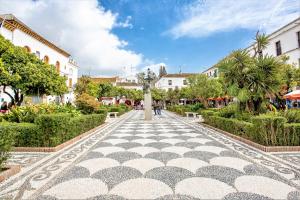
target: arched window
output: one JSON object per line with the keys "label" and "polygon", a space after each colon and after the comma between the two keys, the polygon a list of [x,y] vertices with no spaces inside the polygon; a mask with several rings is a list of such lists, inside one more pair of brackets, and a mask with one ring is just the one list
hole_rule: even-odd
{"label": "arched window", "polygon": [[43,60],[45,60],[43,61],[47,64],[49,64],[49,57],[46,55],[45,55]]}
{"label": "arched window", "polygon": [[57,72],[60,73],[60,62],[58,61],[56,61],[56,64],[55,64]]}
{"label": "arched window", "polygon": [[31,53],[31,50],[29,46],[24,46],[25,50],[29,53]]}

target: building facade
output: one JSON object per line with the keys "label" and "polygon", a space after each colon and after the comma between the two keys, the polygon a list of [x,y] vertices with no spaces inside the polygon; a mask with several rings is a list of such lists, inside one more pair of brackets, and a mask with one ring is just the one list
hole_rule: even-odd
{"label": "building facade", "polygon": [[[69,92],[63,96],[63,102],[74,102],[74,87],[77,82],[78,72],[78,66],[69,53],[52,43],[31,29],[13,15],[9,14],[7,15],[0,15],[0,20],[2,23],[1,31],[0,34],[13,43],[14,45],[24,47],[29,52],[34,54],[46,63],[54,65],[61,76],[67,77],[66,84],[69,88]],[[42,102],[47,102],[58,101],[58,97],[49,96],[43,98]],[[10,98],[1,92],[0,98],[10,102]],[[33,97],[33,103],[40,101]]]}
{"label": "building facade", "polygon": [[[263,51],[263,54],[272,56],[276,57],[281,56],[287,56],[288,60],[286,62],[296,67],[300,67],[300,17],[299,17],[288,24],[284,26],[272,33],[268,35],[269,41],[269,43]],[[218,75],[218,70],[214,65],[203,72],[201,73],[205,74],[209,77],[217,77]],[[256,43],[253,43],[253,44],[245,49],[249,51],[249,52],[252,56],[254,53],[254,47]]]}
{"label": "building facade", "polygon": [[180,89],[184,87],[187,87],[188,83],[188,77],[189,77],[196,74],[190,73],[180,73],[178,74],[167,74],[163,76],[155,83],[155,87],[159,89],[162,89],[167,91],[170,90]]}

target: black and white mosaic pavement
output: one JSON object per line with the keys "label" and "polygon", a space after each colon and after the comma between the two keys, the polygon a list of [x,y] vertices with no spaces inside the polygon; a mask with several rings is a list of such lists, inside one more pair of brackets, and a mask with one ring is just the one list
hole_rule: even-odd
{"label": "black and white mosaic pavement", "polygon": [[[0,197],[4,197],[36,199],[225,199],[257,199],[261,200],[278,199],[300,199],[300,173],[297,169],[279,162],[271,156],[254,150],[216,132],[205,128],[200,125],[182,120],[167,112],[150,122],[144,122],[142,111],[133,111],[111,127],[107,128],[104,138],[94,136],[94,140],[85,139],[82,143],[75,146],[53,158],[52,165],[37,166],[36,172],[40,170],[44,172],[26,176],[8,187],[2,186],[4,190],[0,192]],[[19,183],[19,187],[28,187],[24,190],[12,186]],[[81,146],[88,141],[90,145]],[[72,154],[65,154],[72,150]],[[31,184],[25,184],[26,180]],[[65,163],[60,165],[60,161]],[[62,170],[57,170],[61,166]]]}

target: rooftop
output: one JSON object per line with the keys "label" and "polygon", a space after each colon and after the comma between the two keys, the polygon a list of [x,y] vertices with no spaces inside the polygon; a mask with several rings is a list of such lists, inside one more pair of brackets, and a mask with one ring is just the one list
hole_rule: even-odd
{"label": "rooftop", "polygon": [[198,74],[196,73],[178,73],[176,74],[167,74],[162,76],[162,78],[166,77],[167,78],[185,78]]}
{"label": "rooftop", "polygon": [[34,31],[17,18],[14,15],[10,14],[2,14],[4,15],[0,15],[0,18],[3,23],[4,20],[4,22],[3,26],[8,29],[12,31],[13,31],[16,29],[18,29],[29,35],[39,41],[51,48],[67,57],[71,56],[70,55],[69,53],[57,46],[53,43],[47,40],[43,37]]}

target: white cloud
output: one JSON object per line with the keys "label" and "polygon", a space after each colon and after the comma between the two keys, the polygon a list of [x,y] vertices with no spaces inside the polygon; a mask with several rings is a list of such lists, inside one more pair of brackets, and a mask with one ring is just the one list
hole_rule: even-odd
{"label": "white cloud", "polygon": [[119,27],[132,29],[133,27],[133,26],[130,22],[132,18],[131,16],[127,16],[125,21],[124,22],[120,22],[116,24],[116,27]]}
{"label": "white cloud", "polygon": [[[111,74],[117,74],[125,66],[131,66],[135,67],[143,63],[143,55],[124,48],[129,43],[119,38],[110,31],[119,24],[117,18],[118,14],[107,11],[100,5],[97,0],[63,0],[34,0],[0,0],[0,13],[11,13],[49,40],[71,53],[73,57],[79,64],[81,73],[86,73],[91,72],[92,75]],[[123,23],[122,27],[130,27],[130,23],[131,17],[127,17],[126,21]]]}
{"label": "white cloud", "polygon": [[172,35],[175,38],[186,36],[191,37],[204,37],[216,33],[216,32],[229,31],[236,29],[249,29],[258,30],[259,28],[268,33],[286,24],[299,16],[300,8],[300,0],[206,0],[208,1],[199,0],[187,6],[183,10],[183,20],[170,29],[167,33]]}

